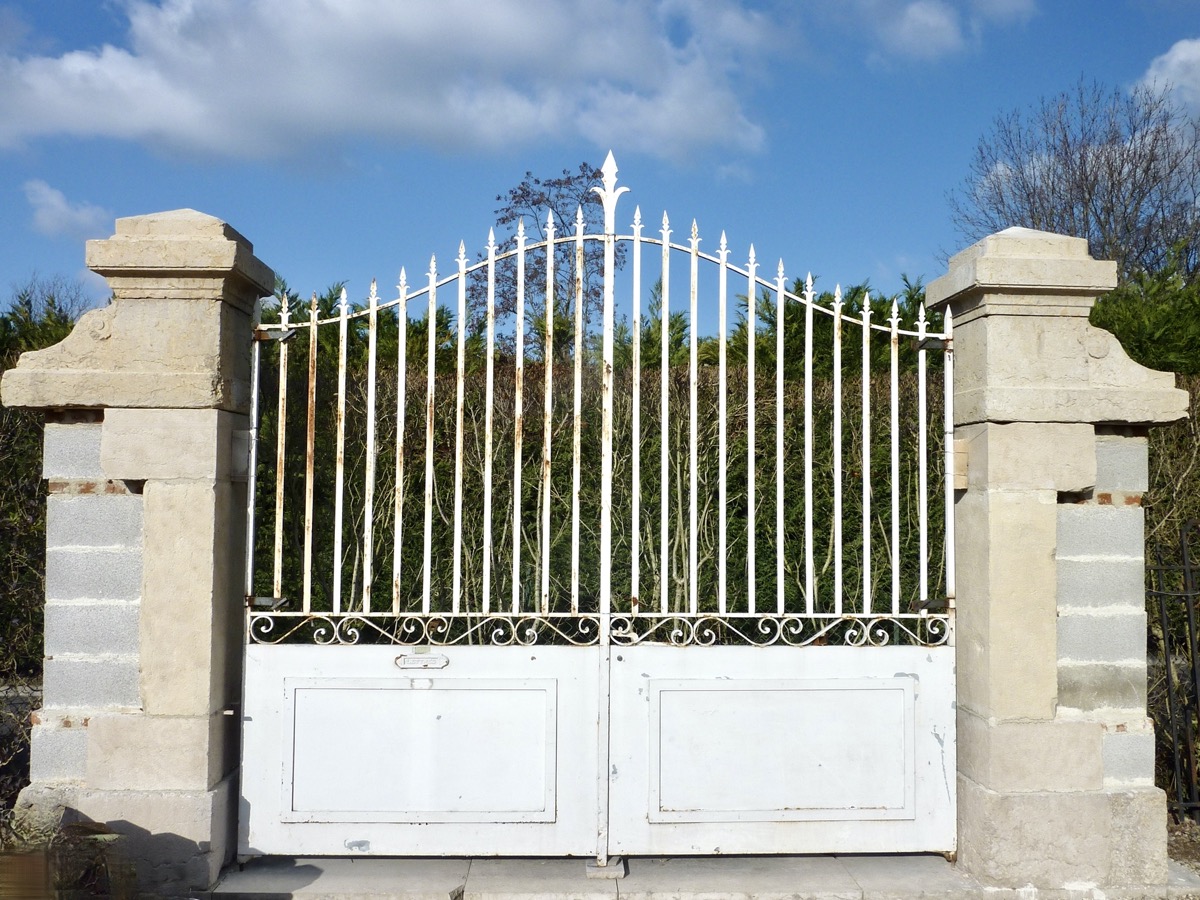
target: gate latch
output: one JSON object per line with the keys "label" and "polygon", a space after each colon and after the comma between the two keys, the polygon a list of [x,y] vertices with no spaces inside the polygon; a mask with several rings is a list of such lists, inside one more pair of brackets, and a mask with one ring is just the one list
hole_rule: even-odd
{"label": "gate latch", "polygon": [[395,665],[401,669],[442,669],[449,665],[448,657],[441,654],[415,653],[413,654],[403,654],[395,658]]}

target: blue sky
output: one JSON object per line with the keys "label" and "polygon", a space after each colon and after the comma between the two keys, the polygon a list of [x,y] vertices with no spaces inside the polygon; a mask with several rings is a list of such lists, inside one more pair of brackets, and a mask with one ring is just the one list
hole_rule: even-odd
{"label": "blue sky", "polygon": [[432,253],[449,263],[464,239],[471,257],[484,245],[498,194],[517,184],[526,170],[546,177],[614,152],[627,194],[617,216],[626,228],[636,203],[652,225],[667,211],[679,241],[697,218],[704,249],[714,250],[723,229],[738,263],[752,241],[767,270],[782,256],[789,279],[810,270],[824,286],[870,281],[877,290],[897,291],[902,273],[930,280],[941,273],[944,256],[965,244],[952,225],[945,194],[964,179],[975,144],[996,116],[1071,87],[1083,76],[1123,90],[1147,79],[1174,83],[1178,99],[1200,116],[1200,0],[24,0],[0,4],[0,297],[34,273],[83,277],[83,240],[110,235],[114,218],[188,206],[224,219],[252,240],[257,254],[304,295],[344,279],[353,297],[365,295],[371,277],[392,285],[401,267],[423,273]]}

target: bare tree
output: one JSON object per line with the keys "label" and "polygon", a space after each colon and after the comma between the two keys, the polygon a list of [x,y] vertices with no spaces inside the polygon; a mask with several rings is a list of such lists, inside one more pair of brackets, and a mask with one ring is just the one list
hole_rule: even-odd
{"label": "bare tree", "polygon": [[1200,121],[1185,114],[1167,91],[1141,84],[1125,94],[1082,80],[1073,89],[1041,101],[1035,108],[999,116],[979,141],[965,182],[948,196],[954,223],[969,241],[1011,226],[1021,226],[1087,238],[1094,256],[1117,261],[1122,280],[1141,272],[1154,273],[1171,263],[1191,282],[1200,267]]}

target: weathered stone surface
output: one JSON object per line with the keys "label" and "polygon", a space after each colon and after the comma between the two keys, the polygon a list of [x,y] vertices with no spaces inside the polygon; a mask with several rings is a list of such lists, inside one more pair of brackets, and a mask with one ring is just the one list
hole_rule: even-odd
{"label": "weathered stone surface", "polygon": [[106,413],[101,446],[101,463],[106,477],[117,479],[223,479],[233,476],[234,435],[249,428],[246,417],[215,409],[108,409]]}
{"label": "weathered stone surface", "polygon": [[1058,688],[1060,705],[1074,710],[1101,711],[1110,709],[1129,710],[1144,710],[1146,699],[1146,667],[1144,660],[1130,664],[1062,662],[1058,668]]}
{"label": "weathered stone surface", "polygon": [[957,722],[958,771],[981,786],[998,792],[1084,791],[1101,789],[1105,781],[1101,749],[1102,726],[1091,722],[993,722],[963,710],[960,705]]}
{"label": "weathered stone surface", "polygon": [[203,791],[214,787],[231,772],[236,762],[236,739],[230,740],[235,719],[218,713],[207,717],[174,717],[137,714],[96,716],[91,718],[88,730],[90,737],[87,754],[87,784],[92,789],[146,791],[169,790]]}
{"label": "weathered stone surface", "polygon": [[1051,490],[1059,492],[1081,492],[1091,488],[1096,480],[1093,426],[1086,424],[1038,423],[1017,422],[1013,423],[980,423],[956,429],[956,439],[965,442],[969,459],[967,489],[1018,490]]}

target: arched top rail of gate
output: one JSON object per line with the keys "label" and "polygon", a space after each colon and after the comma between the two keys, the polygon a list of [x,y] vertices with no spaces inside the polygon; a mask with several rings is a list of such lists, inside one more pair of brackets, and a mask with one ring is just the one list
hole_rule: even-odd
{"label": "arched top rail of gate", "polygon": [[[481,259],[470,264],[463,244],[449,274],[439,274],[436,258],[412,285],[402,269],[395,298],[382,299],[374,282],[363,306],[352,310],[345,289],[334,304],[282,302],[276,320],[259,323],[254,350],[254,445],[247,553],[248,638],[254,642],[403,643],[939,644],[949,640],[953,593],[952,327],[909,305],[840,290],[819,298],[810,279],[788,286],[781,260],[772,278],[761,277],[752,244],[744,266],[732,263],[724,232],[716,254],[704,252],[695,222],[686,243],[674,242],[666,214],[655,237],[635,209],[630,232],[616,233],[617,169],[611,153],[602,170],[603,233],[588,233],[581,208],[574,229],[560,235],[548,214],[544,239],[529,241],[522,220],[507,250],[490,235]],[[672,293],[672,259],[687,263],[682,301]],[[931,371],[941,380],[941,391],[927,390]]]}

